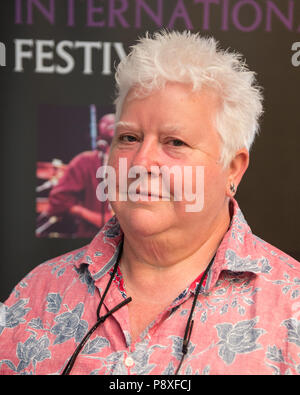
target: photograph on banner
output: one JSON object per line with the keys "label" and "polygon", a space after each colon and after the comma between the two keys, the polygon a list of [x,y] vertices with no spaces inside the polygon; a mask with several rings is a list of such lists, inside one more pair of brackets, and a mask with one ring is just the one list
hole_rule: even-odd
{"label": "photograph on banner", "polygon": [[113,214],[108,201],[102,202],[97,199],[96,190],[99,181],[96,177],[97,169],[107,163],[108,153],[114,132],[114,113],[113,106],[98,106],[94,104],[83,106],[69,106],[41,104],[38,108],[38,120],[37,125],[38,139],[36,171],[36,224],[35,235],[39,238],[92,238]]}

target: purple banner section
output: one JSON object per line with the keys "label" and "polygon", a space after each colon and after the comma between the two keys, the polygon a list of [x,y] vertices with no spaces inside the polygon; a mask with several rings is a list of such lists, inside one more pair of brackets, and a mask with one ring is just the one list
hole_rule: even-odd
{"label": "purple banner section", "polygon": [[40,0],[15,0],[15,24],[33,25],[39,15],[50,25],[58,24],[59,9],[63,2],[67,11],[65,16],[64,25],[68,27],[73,27],[79,24],[91,28],[134,28],[139,29],[143,27],[143,19],[157,28],[165,27],[171,29],[176,28],[178,23],[190,30],[201,30],[206,31],[210,30],[212,21],[218,24],[219,30],[226,31],[232,29],[244,32],[250,32],[260,29],[271,33],[275,23],[280,25],[288,31],[300,31],[299,3],[294,0],[288,0],[281,2],[274,0],[259,1],[255,0],[161,0],[155,0],[150,3],[145,0]]}

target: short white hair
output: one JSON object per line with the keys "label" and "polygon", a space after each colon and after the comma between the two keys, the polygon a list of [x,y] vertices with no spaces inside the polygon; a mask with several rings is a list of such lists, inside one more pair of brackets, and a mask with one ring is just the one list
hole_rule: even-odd
{"label": "short white hair", "polygon": [[122,109],[123,103],[131,87],[140,87],[144,96],[150,95],[154,90],[162,88],[166,82],[175,82],[192,85],[192,91],[200,91],[202,87],[210,87],[216,90],[221,99],[222,106],[216,117],[216,127],[223,143],[220,161],[226,167],[239,149],[246,147],[249,152],[259,128],[258,120],[263,110],[261,89],[256,83],[255,73],[249,70],[241,54],[222,50],[218,46],[218,42],[212,37],[201,37],[198,33],[194,34],[188,31],[181,32],[169,31],[155,32],[152,38],[147,32],[145,37],[138,40],[137,44],[131,47],[129,55],[121,60],[117,68],[116,77],[117,96],[115,101],[116,107],[116,117],[118,122]]}

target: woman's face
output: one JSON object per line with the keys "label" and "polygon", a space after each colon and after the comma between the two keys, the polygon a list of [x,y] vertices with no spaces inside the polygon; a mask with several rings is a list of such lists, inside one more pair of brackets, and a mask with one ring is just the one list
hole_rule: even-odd
{"label": "woman's face", "polygon": [[[205,229],[210,226],[227,201],[226,189],[228,174],[219,161],[221,149],[221,140],[214,125],[215,116],[220,104],[217,95],[207,89],[197,93],[191,91],[189,86],[177,83],[167,83],[165,88],[153,92],[150,96],[136,99],[134,90],[130,91],[124,103],[111,148],[108,164],[116,170],[117,201],[110,202],[124,231],[136,232],[140,235],[147,236],[171,232],[194,231],[201,226]],[[176,166],[177,181],[171,175],[170,188],[165,190],[162,173],[158,171],[164,165],[166,170]],[[134,166],[143,166],[145,176],[143,184],[132,178],[128,177],[128,171]],[[134,202],[131,195],[122,195],[122,201],[118,200],[118,194],[126,183],[129,189],[137,191]],[[192,188],[191,192],[196,193],[198,198],[193,202],[187,200],[187,188]],[[120,163],[127,163],[127,172],[120,176],[123,182],[119,182]]]}

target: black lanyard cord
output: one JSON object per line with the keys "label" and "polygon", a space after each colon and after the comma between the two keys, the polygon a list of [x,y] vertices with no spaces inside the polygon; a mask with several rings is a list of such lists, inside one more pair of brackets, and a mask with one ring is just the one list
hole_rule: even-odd
{"label": "black lanyard cord", "polygon": [[107,312],[106,314],[99,318],[95,324],[88,332],[77,347],[75,351],[70,359],[67,364],[62,374],[63,375],[69,375],[70,372],[73,366],[78,355],[90,337],[97,328],[102,323],[112,314],[131,301],[133,299],[130,297],[120,303],[112,309]]}
{"label": "black lanyard cord", "polygon": [[[109,280],[104,292],[99,303],[97,310],[97,321],[91,329],[87,333],[81,341],[72,355],[62,373],[62,375],[69,375],[72,369],[78,355],[90,337],[98,327],[102,323],[111,315],[122,307],[131,302],[132,298],[130,297],[124,300],[112,309],[102,316],[100,316],[100,311],[103,304],[106,295],[115,276],[121,255],[123,247],[123,242],[122,240],[118,254],[111,277]],[[192,319],[198,296],[201,290],[203,282],[207,275],[209,270],[213,264],[214,256],[202,276],[200,281],[197,286],[191,309],[185,330],[182,347],[182,356],[178,367],[175,373],[176,376],[181,368],[184,359],[188,351],[188,347],[193,327],[194,320]]]}
{"label": "black lanyard cord", "polygon": [[129,303],[132,299],[131,297],[127,298],[112,309],[108,311],[104,316],[100,316],[100,310],[103,304],[106,295],[109,289],[113,279],[115,276],[119,262],[123,247],[123,242],[121,242],[120,248],[114,268],[113,272],[109,281],[102,296],[99,304],[97,310],[97,321],[91,329],[87,333],[81,341],[77,347],[75,351],[68,362],[61,375],[69,375],[72,369],[76,359],[78,355],[90,337],[97,328],[102,323],[111,315],[125,305]]}
{"label": "black lanyard cord", "polygon": [[105,289],[99,304],[97,310],[97,315],[98,321],[100,318],[100,310],[104,301],[106,295],[114,278],[117,271],[117,269],[123,248],[123,242],[122,240],[120,247],[116,261],[116,262],[114,266],[113,272],[107,285]]}
{"label": "black lanyard cord", "polygon": [[200,291],[203,283],[213,263],[215,256],[214,256],[207,267],[198,284],[196,290],[188,320],[186,325],[185,332],[183,340],[182,349],[182,356],[181,358],[180,363],[175,373],[176,376],[179,372],[181,367],[184,359],[188,351],[188,346],[190,339],[194,323],[194,320],[192,320],[193,314]]}

